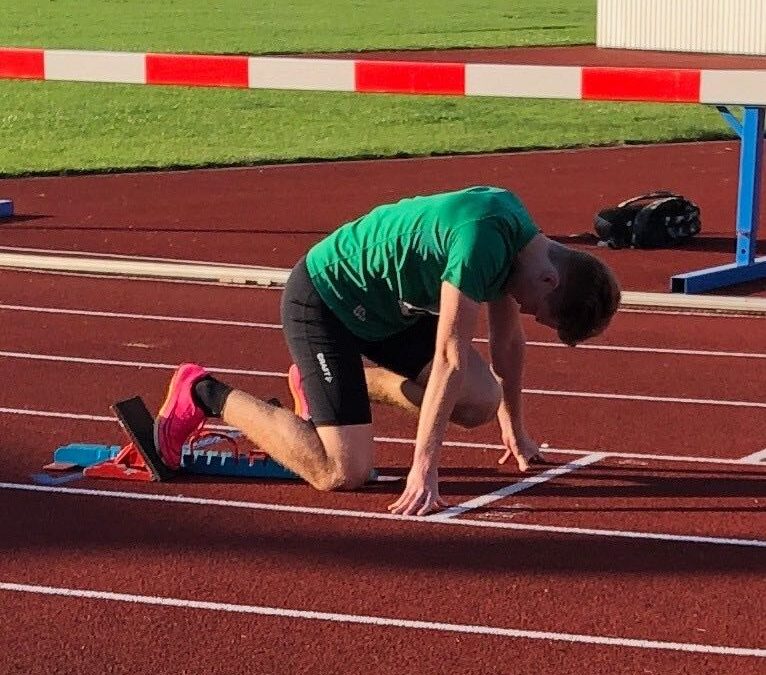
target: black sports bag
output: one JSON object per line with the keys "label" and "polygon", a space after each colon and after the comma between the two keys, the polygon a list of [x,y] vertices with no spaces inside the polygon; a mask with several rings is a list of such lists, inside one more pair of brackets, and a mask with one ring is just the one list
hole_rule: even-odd
{"label": "black sports bag", "polygon": [[614,207],[601,210],[594,218],[594,228],[599,238],[611,248],[654,248],[669,247],[687,240],[701,231],[700,209],[697,205],[680,195],[665,191],[657,191],[626,200]]}

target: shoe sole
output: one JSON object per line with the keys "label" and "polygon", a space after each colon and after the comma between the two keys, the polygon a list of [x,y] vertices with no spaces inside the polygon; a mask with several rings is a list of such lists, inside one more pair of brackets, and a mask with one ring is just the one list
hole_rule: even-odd
{"label": "shoe sole", "polygon": [[[173,399],[171,397],[176,387],[182,371],[178,368],[171,379],[164,402],[159,411],[154,426],[154,441],[157,452],[165,463],[167,464],[160,450],[159,434],[160,428],[160,418],[168,419],[168,414],[172,408],[172,404],[177,398]],[[180,464],[180,456],[179,458],[179,466]]]}

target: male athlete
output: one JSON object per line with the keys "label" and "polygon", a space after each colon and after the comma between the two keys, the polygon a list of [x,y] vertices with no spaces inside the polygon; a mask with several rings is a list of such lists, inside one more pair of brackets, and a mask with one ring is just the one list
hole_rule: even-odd
{"label": "male athlete", "polygon": [[[320,490],[355,489],[367,481],[374,463],[370,400],[392,404],[419,414],[413,460],[402,495],[388,507],[392,513],[424,515],[445,505],[437,489],[440,452],[449,421],[470,429],[497,418],[507,456],[514,455],[522,471],[540,455],[538,446],[525,429],[521,392],[525,341],[519,314],[535,315],[537,321],[556,330],[561,341],[572,346],[603,331],[618,308],[621,292],[611,271],[595,257],[563,246],[542,235],[518,197],[503,188],[479,186],[453,192],[410,198],[381,206],[341,227],[311,248],[292,270],[282,298],[283,331],[294,363],[287,379],[296,404],[295,412],[273,406],[214,378],[196,364],[182,364],[175,373],[155,425],[156,444],[165,464],[178,468],[183,444],[210,417],[220,418],[243,433],[262,450]],[[488,306],[490,366],[471,347],[477,321],[483,304]],[[364,368],[363,356],[378,367]]]}

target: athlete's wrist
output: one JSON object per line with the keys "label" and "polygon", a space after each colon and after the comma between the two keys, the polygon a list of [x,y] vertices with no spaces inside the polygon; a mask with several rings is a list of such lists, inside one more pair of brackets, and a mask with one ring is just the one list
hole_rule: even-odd
{"label": "athlete's wrist", "polygon": [[438,464],[433,457],[426,455],[420,455],[416,454],[410,469],[410,473],[424,477],[435,472],[438,468]]}

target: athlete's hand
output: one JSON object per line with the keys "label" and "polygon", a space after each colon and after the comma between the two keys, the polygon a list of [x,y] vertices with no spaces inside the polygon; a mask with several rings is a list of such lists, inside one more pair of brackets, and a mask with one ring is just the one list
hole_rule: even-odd
{"label": "athlete's hand", "polygon": [[545,463],[545,459],[541,453],[538,444],[523,430],[514,430],[503,425],[502,432],[502,442],[506,449],[502,457],[498,460],[498,464],[503,464],[512,456],[516,459],[520,471],[526,472],[531,464]]}
{"label": "athlete's hand", "polygon": [[436,469],[428,470],[422,470],[413,466],[409,472],[405,489],[397,501],[387,507],[392,514],[411,515],[426,515],[448,505],[439,495],[438,484],[438,473]]}

